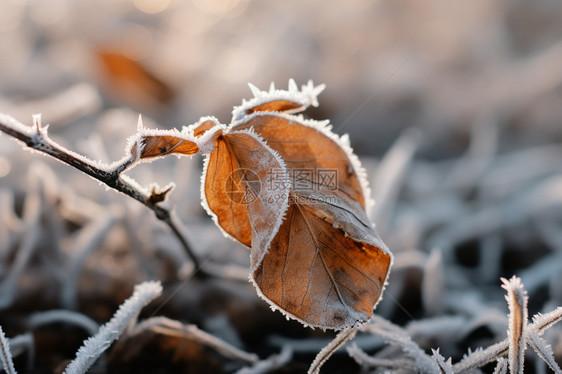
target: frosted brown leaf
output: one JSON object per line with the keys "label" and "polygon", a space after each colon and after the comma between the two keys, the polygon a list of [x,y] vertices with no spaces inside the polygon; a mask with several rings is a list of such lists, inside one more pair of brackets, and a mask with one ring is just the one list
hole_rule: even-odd
{"label": "frosted brown leaf", "polygon": [[[251,128],[259,134],[272,149],[278,152],[286,164],[288,171],[294,178],[286,217],[262,262],[254,265],[254,282],[264,297],[293,317],[313,326],[338,329],[366,321],[371,317],[373,308],[380,298],[391,263],[391,256],[385,245],[376,235],[365,213],[365,196],[352,159],[346,150],[347,144],[342,144],[325,125],[278,113],[257,113],[232,128],[238,130]],[[337,183],[333,185],[317,178],[322,171],[330,171],[337,175]],[[313,188],[298,188],[297,183]],[[270,103],[267,107],[275,107],[275,103]],[[304,170],[312,172],[299,173]]]}

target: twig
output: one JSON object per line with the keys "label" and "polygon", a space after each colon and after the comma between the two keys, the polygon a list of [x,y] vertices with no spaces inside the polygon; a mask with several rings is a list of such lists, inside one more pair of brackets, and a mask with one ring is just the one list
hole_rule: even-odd
{"label": "twig", "polygon": [[274,354],[264,360],[259,361],[251,367],[245,367],[237,371],[236,374],[263,374],[271,372],[287,364],[291,360],[293,356],[293,351],[289,345],[284,346],[279,354]]}
{"label": "twig", "polygon": [[30,260],[36,247],[40,231],[38,227],[40,223],[41,211],[41,203],[38,193],[33,193],[28,196],[25,202],[24,211],[24,221],[25,227],[22,241],[14,262],[11,266],[8,274],[6,278],[0,286],[0,309],[8,308],[15,300],[17,292],[17,284],[18,280],[24,271]]}
{"label": "twig", "polygon": [[321,350],[315,358],[308,371],[308,374],[318,374],[320,370],[323,365],[333,354],[336,351],[344,345],[344,344],[355,336],[358,330],[357,326],[351,326],[353,327],[348,327],[343,330],[325,347]]}
{"label": "twig", "polygon": [[367,354],[356,344],[352,343],[347,349],[349,356],[355,360],[359,365],[363,366],[376,368],[397,369],[408,369],[414,371],[416,367],[415,363],[409,358],[403,358],[393,359],[372,357]]}
{"label": "twig", "polygon": [[505,358],[501,357],[497,359],[497,363],[495,368],[493,374],[507,374],[508,364],[507,360]]}
{"label": "twig", "polygon": [[35,329],[44,325],[54,323],[62,323],[71,324],[80,327],[86,331],[91,335],[95,334],[99,330],[99,325],[89,317],[80,313],[62,309],[58,310],[52,310],[36,313],[31,316],[28,323],[31,329]]}
{"label": "twig", "polygon": [[90,255],[103,241],[114,226],[118,218],[118,212],[114,212],[110,209],[106,215],[101,216],[91,223],[83,228],[73,244],[75,254],[73,257],[70,269],[66,271],[66,275],[61,294],[60,295],[61,303],[65,308],[72,309],[77,309],[77,295],[78,281],[84,264]]}
{"label": "twig", "polygon": [[16,372],[13,363],[9,345],[3,331],[2,327],[0,325],[0,353],[1,361],[5,370],[7,374],[16,374]]}
{"label": "twig", "polygon": [[[183,234],[173,213],[161,206],[151,202],[152,194],[145,193],[142,188],[121,173],[134,164],[139,159],[130,153],[122,159],[110,165],[106,165],[92,161],[85,157],[68,150],[52,140],[47,133],[47,126],[41,127],[40,116],[34,116],[34,127],[29,127],[19,122],[10,116],[0,113],[0,131],[1,131],[24,143],[30,148],[51,156],[77,169],[112,188],[140,202],[152,210],[158,219],[164,222],[176,236],[194,264],[194,269],[200,269],[200,262]],[[207,274],[203,271],[199,271],[195,275],[201,277]]]}
{"label": "twig", "polygon": [[35,344],[34,335],[30,332],[26,332],[28,333],[21,334],[8,339],[10,350],[13,357],[15,357],[19,355],[25,351],[27,351],[27,360],[26,367],[27,365],[27,370],[31,371],[32,366],[34,362],[35,352]]}
{"label": "twig", "polygon": [[118,338],[121,333],[127,326],[138,314],[143,307],[162,293],[162,287],[159,282],[145,282],[136,286],[133,295],[123,303],[108,323],[102,326],[96,335],[87,339],[77,352],[76,357],[65,369],[65,374],[80,374],[85,373],[102,353],[110,346],[112,342]]}
{"label": "twig", "polygon": [[432,349],[432,353],[433,353],[432,357],[437,363],[439,367],[441,373],[446,374],[454,374],[454,372],[452,364],[452,360],[450,357],[447,361],[441,354],[440,355],[439,348],[435,349]]}
{"label": "twig", "polygon": [[252,364],[259,362],[259,357],[255,354],[246,352],[222,340],[217,338],[210,334],[201,330],[194,325],[186,325],[174,320],[164,317],[153,317],[143,321],[137,325],[128,332],[129,337],[135,336],[148,330],[165,335],[183,338],[190,338],[215,349],[222,354],[227,357],[243,361]]}
{"label": "twig", "polygon": [[400,137],[384,157],[381,162],[373,179],[373,197],[376,203],[370,211],[370,218],[372,222],[376,222],[378,231],[384,231],[388,225],[390,219],[390,215],[396,202],[405,174],[421,141],[422,134],[415,129],[407,129]]}
{"label": "twig", "polygon": [[397,326],[377,316],[371,320],[372,322],[360,326],[361,330],[376,335],[380,336],[386,340],[390,344],[399,346],[405,354],[413,359],[417,368],[419,373],[440,373],[437,362],[435,361],[422,350],[418,344],[414,342],[408,334]]}

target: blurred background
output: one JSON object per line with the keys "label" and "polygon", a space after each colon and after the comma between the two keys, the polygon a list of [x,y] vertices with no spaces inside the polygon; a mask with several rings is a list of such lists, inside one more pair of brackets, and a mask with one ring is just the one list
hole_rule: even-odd
{"label": "blurred background", "polygon": [[[320,106],[305,113],[313,119],[330,119],[337,134],[347,133],[368,174],[377,203],[370,214],[380,234],[396,256],[386,296],[375,312],[406,328],[424,349],[441,347],[441,353],[457,362],[466,351],[504,339],[508,317],[499,278],[520,275],[529,293],[529,313],[546,312],[562,304],[562,3],[554,0],[453,2],[444,0],[353,1],[137,0],[4,0],[0,2],[0,111],[31,125],[31,114],[40,113],[52,137],[68,148],[107,163],[121,158],[128,137],[134,134],[139,112],[148,127],[172,128],[194,123],[202,116],[212,115],[228,125],[232,108],[251,96],[248,81],[265,90],[274,81],[277,88],[287,88],[287,81],[324,83],[328,86],[319,98]],[[29,321],[34,313],[57,308],[75,310],[102,324],[139,282],[146,279],[163,279],[167,295],[150,313],[193,323],[231,343],[266,358],[288,344],[294,348],[293,359],[278,372],[303,372],[330,334],[304,328],[269,310],[248,283],[218,279],[194,281],[189,262],[173,236],[141,205],[109,190],[69,167],[26,150],[5,135],[0,135],[0,322],[8,336],[32,336],[34,350],[23,347],[15,357],[21,372],[56,372],[74,353],[88,333],[67,323],[32,326]],[[200,158],[188,159],[164,159],[129,172],[141,185],[177,183],[167,204],[177,210],[195,250],[210,262],[248,266],[248,252],[224,238],[199,205]],[[233,372],[243,365],[194,342],[152,335],[115,349],[106,361],[106,372],[170,372],[177,370]],[[359,372],[360,368],[344,351],[327,363],[326,372]],[[562,358],[562,330],[555,326],[548,337],[559,363]],[[370,353],[400,358],[401,350],[386,351],[381,343],[368,345]],[[430,318],[449,327],[457,320],[457,329],[419,328]],[[529,355],[528,372],[544,372],[543,362]]]}

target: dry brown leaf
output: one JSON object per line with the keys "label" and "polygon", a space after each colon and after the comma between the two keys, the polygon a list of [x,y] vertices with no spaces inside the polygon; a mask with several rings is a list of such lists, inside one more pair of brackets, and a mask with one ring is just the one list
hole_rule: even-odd
{"label": "dry brown leaf", "polygon": [[[227,134],[220,135],[216,138],[214,150],[206,157],[202,190],[202,199],[207,210],[219,226],[230,236],[249,247],[253,244],[259,249],[252,252],[252,263],[260,262],[268,246],[278,229],[287,207],[288,191],[288,181],[283,161],[254,133],[250,131],[234,131]],[[285,185],[280,191],[281,196],[272,196],[271,191],[265,188],[271,170],[280,170],[276,176],[281,183]]]}
{"label": "dry brown leaf", "polygon": [[[142,134],[141,158],[156,157],[172,153],[193,154],[199,151],[207,155],[202,180],[202,197],[203,205],[219,227],[228,235],[251,249],[251,278],[263,298],[288,315],[308,325],[324,328],[340,329],[367,321],[382,293],[392,260],[389,250],[376,234],[366,215],[368,188],[358,161],[345,138],[334,135],[326,123],[306,120],[288,113],[303,109],[316,101],[315,95],[324,87],[309,84],[300,92],[293,90],[289,92],[271,91],[273,96],[279,93],[283,98],[269,100],[267,94],[253,88],[256,98],[234,111],[234,123],[225,129],[211,116],[177,134]],[[296,95],[294,101],[286,98],[292,94]]]}
{"label": "dry brown leaf", "polygon": [[[195,155],[200,150],[195,142],[177,137],[168,135],[155,135],[153,136],[143,136],[141,143],[141,153],[138,158],[142,159],[154,157],[160,157],[169,154]],[[133,156],[137,157],[136,152],[136,148],[132,148]]]}
{"label": "dry brown leaf", "polygon": [[[285,162],[292,181],[292,185],[286,217],[261,263],[252,263],[254,282],[264,297],[291,316],[307,324],[324,328],[339,329],[369,320],[374,306],[380,298],[392,260],[389,250],[375,233],[365,213],[365,199],[362,184],[357,174],[357,166],[347,144],[332,134],[328,128],[318,123],[274,113],[258,113],[245,122],[233,126],[233,130],[252,129],[258,133],[272,149],[278,152]],[[252,250],[262,251],[252,242]],[[327,177],[335,175],[335,180]]]}
{"label": "dry brown leaf", "polygon": [[248,109],[244,112],[247,114],[250,114],[254,112],[263,111],[272,111],[283,112],[293,110],[303,106],[299,103],[294,102],[286,100],[277,100],[269,102]]}

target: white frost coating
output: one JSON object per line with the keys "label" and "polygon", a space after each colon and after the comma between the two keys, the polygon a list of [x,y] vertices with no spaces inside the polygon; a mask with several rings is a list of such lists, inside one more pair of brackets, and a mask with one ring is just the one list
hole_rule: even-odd
{"label": "white frost coating", "polygon": [[145,196],[147,196],[147,197],[151,195],[151,190],[148,189],[139,184],[136,180],[129,176],[125,174],[121,174],[120,177],[123,181],[132,186],[139,191]]}
{"label": "white frost coating", "polygon": [[16,370],[15,370],[9,345],[2,328],[0,325],[0,354],[1,360],[3,367],[7,374],[16,374]]}
{"label": "white frost coating", "polygon": [[557,307],[555,310],[544,314],[539,313],[533,316],[533,324],[529,325],[528,332],[530,333],[536,330],[541,330],[543,331],[558,322],[562,321],[562,307]]}
{"label": "white frost coating", "polygon": [[524,356],[524,352],[526,348],[526,339],[525,339],[528,317],[527,305],[528,297],[520,278],[514,276],[509,280],[502,278],[502,286],[508,293],[505,297],[509,307],[510,312],[509,317],[509,321],[508,338],[510,342],[508,356],[510,373],[523,373]]}
{"label": "white frost coating", "polygon": [[233,121],[247,117],[246,110],[256,107],[271,101],[284,100],[294,102],[301,106],[287,111],[293,113],[299,112],[305,109],[309,106],[318,106],[317,96],[325,89],[324,83],[315,87],[311,79],[307,84],[302,86],[300,92],[294,80],[289,80],[288,90],[276,90],[272,81],[269,91],[262,91],[250,83],[248,83],[254,97],[248,101],[244,100],[241,106],[234,107],[232,114]]}
{"label": "white frost coating", "polygon": [[160,282],[150,281],[136,285],[133,295],[122,304],[109,322],[102,326],[96,335],[85,340],[83,345],[78,351],[76,357],[67,367],[64,372],[66,374],[81,374],[86,372],[96,360],[111,344],[115,340],[119,337],[122,332],[127,326],[131,320],[133,320],[144,306],[157,297],[161,295],[162,289]]}
{"label": "white frost coating", "polygon": [[251,367],[244,367],[236,372],[235,374],[263,374],[271,372],[286,365],[286,364],[290,362],[293,357],[293,350],[289,345],[285,345],[279,354],[274,354],[267,358],[263,360],[258,361]]}
{"label": "white frost coating", "polygon": [[507,360],[505,358],[501,357],[497,359],[497,363],[495,368],[493,374],[507,374],[508,366]]}
{"label": "white frost coating", "polygon": [[441,372],[445,374],[454,374],[454,372],[452,364],[452,360],[450,357],[447,361],[441,354],[440,355],[439,348],[435,349],[432,349],[432,357],[436,362],[439,366]]}
{"label": "white frost coating", "polygon": [[221,130],[224,130],[224,126],[217,123],[214,127],[206,131],[203,135],[198,138],[198,145],[199,149],[202,154],[210,154],[214,150],[215,144],[216,133]]}
{"label": "white frost coating", "polygon": [[[11,116],[7,115],[3,113],[0,113],[0,122],[7,125],[15,130],[16,130],[25,134],[30,135],[36,134],[36,128],[24,125]],[[38,116],[40,120],[40,115],[34,115],[34,123],[35,121],[35,117]]]}
{"label": "white frost coating", "polygon": [[562,371],[556,361],[552,347],[546,340],[539,336],[539,333],[535,331],[527,334],[527,342],[534,350],[547,364],[552,371],[557,374],[561,374]]}
{"label": "white frost coating", "polygon": [[56,148],[81,162],[85,165],[107,172],[113,170],[112,165],[117,163],[117,162],[110,165],[102,163],[98,161],[94,161],[82,155],[68,149],[58,144],[54,145],[55,144],[48,136],[48,125],[44,126],[41,125],[41,115],[37,114],[33,115],[33,126],[26,126],[10,116],[0,113],[0,120],[3,124],[7,125],[17,131],[25,134],[31,137],[35,143],[32,150],[34,150],[49,154],[49,150]]}
{"label": "white frost coating", "polygon": [[181,132],[187,135],[192,135],[193,137],[194,131],[197,127],[198,127],[203,123],[207,121],[211,121],[218,125],[222,127],[224,127],[216,117],[212,116],[205,116],[203,117],[202,117],[196,122],[192,124],[182,126],[182,128]]}
{"label": "white frost coating", "polygon": [[[439,365],[428,355],[425,352],[417,343],[412,340],[410,336],[405,333],[397,333],[394,328],[389,329],[384,325],[388,324],[393,325],[392,323],[388,322],[382,325],[381,326],[378,322],[374,324],[364,324],[361,329],[370,333],[381,337],[390,344],[399,346],[404,353],[414,359],[418,372],[423,373],[440,373]],[[378,320],[382,320],[382,318],[378,318]]]}
{"label": "white frost coating", "polygon": [[348,327],[337,334],[335,338],[326,346],[318,353],[308,370],[307,374],[319,374],[321,368],[326,361],[339,349],[357,334],[357,328]]}

